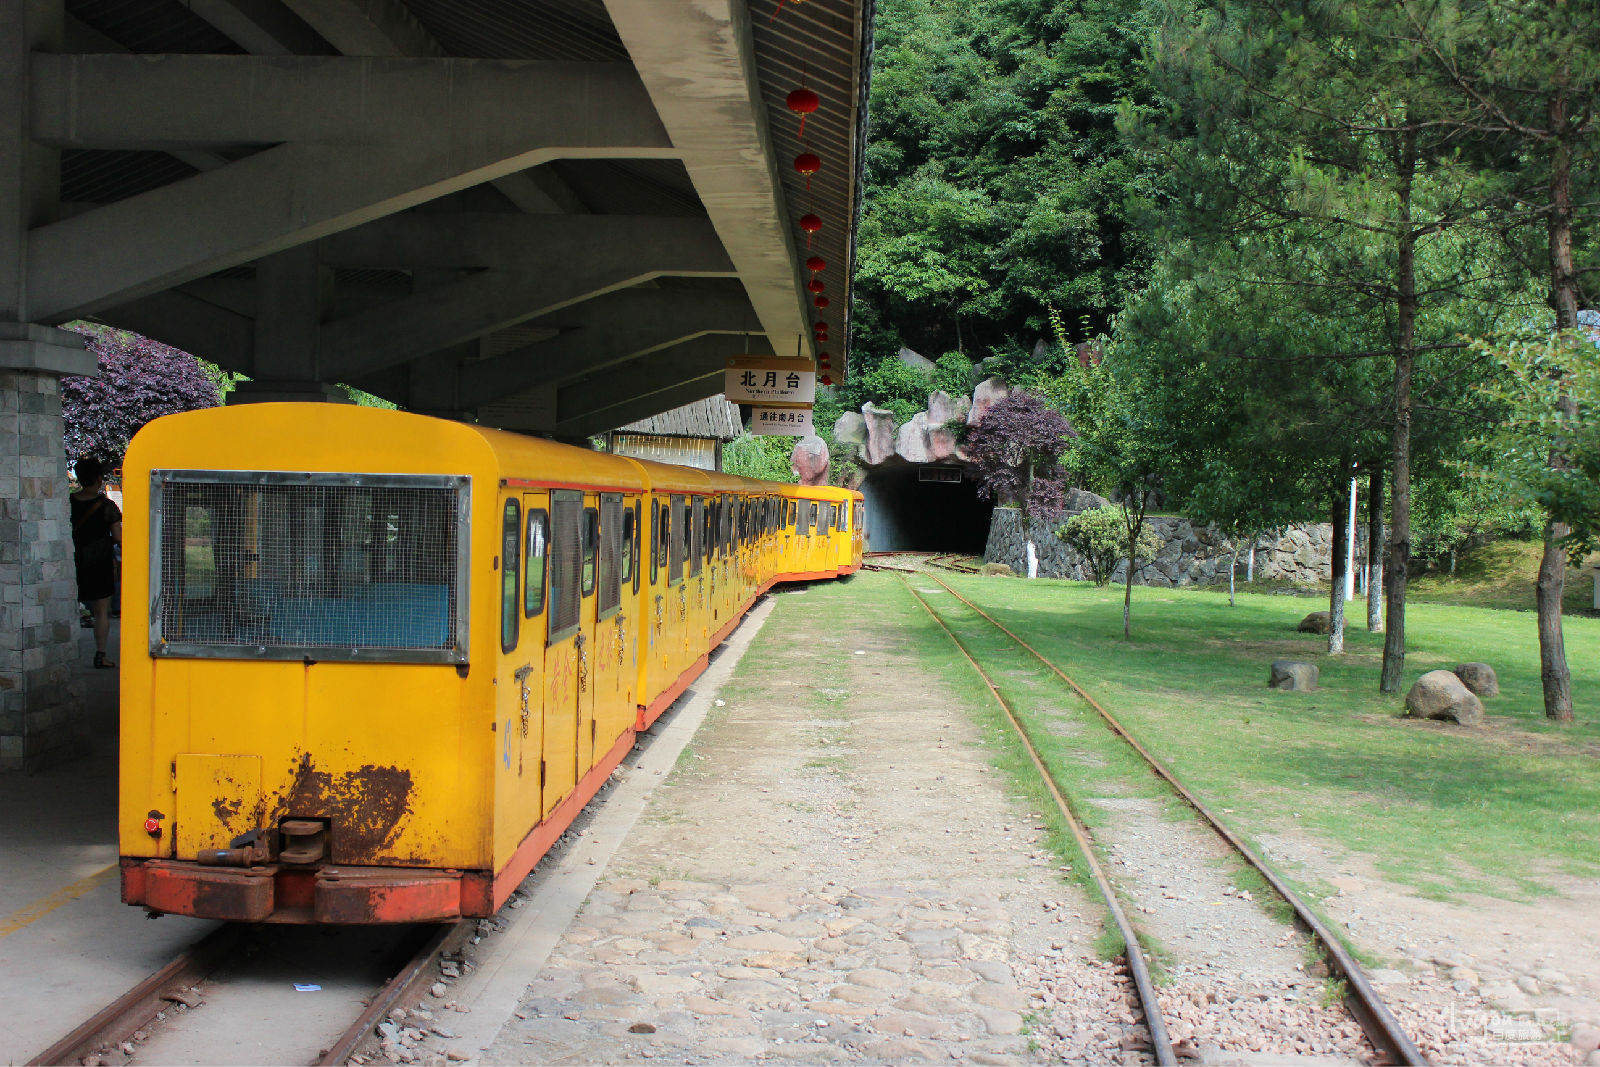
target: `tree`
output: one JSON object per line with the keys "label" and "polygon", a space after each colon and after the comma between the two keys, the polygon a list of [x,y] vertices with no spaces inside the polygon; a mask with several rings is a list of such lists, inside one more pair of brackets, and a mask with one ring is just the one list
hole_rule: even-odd
{"label": "tree", "polygon": [[[1433,72],[1458,95],[1459,129],[1483,140],[1492,165],[1512,183],[1507,199],[1516,209],[1505,219],[1510,248],[1541,252],[1555,331],[1575,336],[1546,350],[1530,367],[1527,350],[1511,353],[1506,365],[1520,376],[1522,399],[1540,392],[1535,379],[1556,386],[1551,400],[1568,426],[1580,420],[1576,402],[1559,385],[1570,369],[1539,361],[1577,353],[1580,363],[1594,359],[1578,332],[1584,272],[1579,262],[1580,234],[1600,220],[1595,174],[1600,148],[1600,115],[1594,103],[1600,94],[1600,13],[1593,4],[1549,3],[1545,0],[1482,0],[1457,13],[1445,30],[1434,15],[1438,0],[1402,0],[1412,41],[1433,64]],[[1552,511],[1546,530],[1536,592],[1542,682],[1546,716],[1563,722],[1572,718],[1571,681],[1565,656],[1561,614],[1565,573],[1564,548],[1571,542],[1572,528]],[[1554,435],[1545,462],[1557,472],[1571,461],[1561,449],[1564,435]]]}
{"label": "tree", "polygon": [[732,475],[777,482],[791,483],[795,481],[792,459],[796,438],[776,435],[754,435],[746,433],[725,444],[723,451],[723,471]]}
{"label": "tree", "polygon": [[[1463,112],[1413,33],[1418,11],[1377,4],[1328,4],[1313,0],[1199,0],[1175,6],[1152,53],[1152,80],[1176,103],[1172,118],[1160,128],[1131,118],[1124,127],[1174,166],[1178,191],[1164,212],[1169,227],[1237,285],[1263,289],[1283,305],[1342,322],[1344,328],[1309,338],[1294,360],[1388,361],[1387,411],[1392,519],[1387,558],[1388,616],[1380,690],[1396,693],[1401,688],[1405,648],[1405,597],[1411,541],[1410,512],[1419,400],[1439,407],[1423,390],[1459,378],[1421,374],[1427,356],[1463,348],[1452,321],[1471,308],[1493,313],[1516,274],[1473,244],[1471,226],[1504,192],[1497,174],[1471,166],[1472,139],[1456,121]],[[1433,4],[1425,14],[1430,34],[1454,41],[1453,11]],[[1360,456],[1337,456],[1341,469]]]}
{"label": "tree", "polygon": [[81,321],[67,327],[87,337],[89,348],[96,353],[100,372],[97,378],[70,376],[62,378],[61,391],[67,455],[72,461],[92,455],[114,464],[121,459],[133,435],[148,422],[167,414],[219,405],[218,384],[207,375],[195,356],[139,335]]}
{"label": "tree", "polygon": [[1032,518],[1057,514],[1061,510],[1067,481],[1059,459],[1076,433],[1069,421],[1033,392],[1016,388],[991,408],[977,426],[968,429],[964,442],[965,453],[977,469],[979,497],[1015,504],[1020,511],[1027,548],[1029,578],[1037,576],[1037,550],[1033,539]]}
{"label": "tree", "polygon": [[1134,547],[1135,555],[1130,557],[1123,509],[1116,506],[1106,506],[1084,511],[1072,516],[1056,530],[1057,537],[1078,552],[1088,564],[1095,584],[1101,586],[1108,585],[1118,564],[1126,559],[1130,570],[1134,572],[1156,557],[1163,544],[1153,530],[1144,530]]}

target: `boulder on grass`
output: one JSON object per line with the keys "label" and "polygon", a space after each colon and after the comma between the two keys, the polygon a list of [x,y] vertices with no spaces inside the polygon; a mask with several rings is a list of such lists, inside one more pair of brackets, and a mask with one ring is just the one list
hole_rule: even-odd
{"label": "boulder on grass", "polygon": [[1479,725],[1485,716],[1482,703],[1452,671],[1434,670],[1421,676],[1406,697],[1407,712],[1414,717],[1451,721],[1464,725]]}
{"label": "boulder on grass", "polygon": [[1318,611],[1310,613],[1303,618],[1297,627],[1297,631],[1325,635],[1331,634],[1331,613],[1327,611]]}
{"label": "boulder on grass", "polygon": [[1490,697],[1500,695],[1496,674],[1490,664],[1479,662],[1460,664],[1452,671],[1472,693],[1480,697]]}
{"label": "boulder on grass", "polygon": [[1316,690],[1319,671],[1316,665],[1308,662],[1289,660],[1278,660],[1272,662],[1270,669],[1269,688],[1299,691]]}
{"label": "boulder on grass", "polygon": [[980,573],[984,575],[991,576],[997,575],[1004,576],[1014,576],[1014,571],[1009,565],[1004,563],[995,562],[993,563],[986,563],[980,568]]}

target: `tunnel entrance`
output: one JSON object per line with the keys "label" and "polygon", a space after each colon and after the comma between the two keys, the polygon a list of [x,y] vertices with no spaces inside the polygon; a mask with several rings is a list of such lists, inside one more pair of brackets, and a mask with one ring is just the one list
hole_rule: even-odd
{"label": "tunnel entrance", "polygon": [[976,484],[967,468],[958,464],[931,465],[898,463],[871,470],[860,487],[865,499],[868,551],[933,551],[980,555],[984,551],[994,504],[978,497]]}

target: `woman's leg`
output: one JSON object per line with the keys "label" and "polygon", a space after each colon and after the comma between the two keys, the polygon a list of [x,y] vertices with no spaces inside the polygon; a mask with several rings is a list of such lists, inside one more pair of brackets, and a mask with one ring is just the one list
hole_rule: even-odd
{"label": "woman's leg", "polygon": [[96,652],[96,665],[103,663],[110,664],[105,658],[109,634],[110,622],[109,612],[111,597],[106,597],[88,602],[94,621],[93,627]]}

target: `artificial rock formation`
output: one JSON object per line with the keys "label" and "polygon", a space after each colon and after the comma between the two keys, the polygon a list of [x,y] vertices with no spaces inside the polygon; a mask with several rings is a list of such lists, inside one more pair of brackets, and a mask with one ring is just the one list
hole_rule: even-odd
{"label": "artificial rock formation", "polygon": [[821,437],[813,435],[798,439],[792,451],[791,460],[792,467],[801,485],[828,485],[830,466],[830,454],[827,444]]}
{"label": "artificial rock formation", "polygon": [[1319,670],[1317,666],[1309,662],[1288,660],[1278,660],[1271,663],[1269,677],[1269,688],[1298,691],[1311,691],[1317,688]]}
{"label": "artificial rock formation", "polygon": [[1452,671],[1472,693],[1480,697],[1491,697],[1500,695],[1496,673],[1489,664],[1480,662],[1460,664]]}

